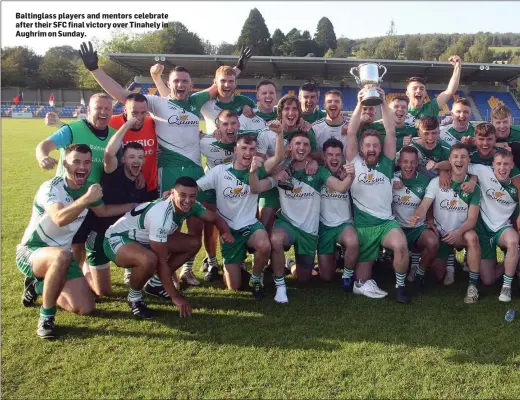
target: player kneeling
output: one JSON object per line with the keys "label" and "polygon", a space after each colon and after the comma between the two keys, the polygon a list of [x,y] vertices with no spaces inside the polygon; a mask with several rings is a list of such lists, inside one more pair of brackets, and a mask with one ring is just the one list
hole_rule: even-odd
{"label": "player kneeling", "polygon": [[477,286],[479,278],[479,271],[481,252],[478,236],[475,231],[480,209],[480,189],[478,185],[473,193],[465,193],[461,187],[464,183],[469,182],[470,178],[467,174],[469,162],[469,153],[466,145],[458,143],[451,146],[449,160],[452,169],[451,186],[447,189],[441,189],[439,185],[439,177],[432,179],[428,186],[423,200],[415,212],[410,218],[410,225],[415,226],[419,221],[423,220],[429,208],[433,203],[433,214],[436,229],[441,239],[440,247],[433,265],[433,270],[438,280],[442,280],[446,272],[447,257],[456,249],[466,248],[468,253],[469,277],[469,284],[464,302],[470,304],[478,302],[478,293]]}
{"label": "player kneeling", "polygon": [[400,174],[401,180],[393,182],[393,196],[392,209],[397,221],[402,228],[407,240],[409,251],[417,247],[421,252],[419,265],[413,277],[420,291],[424,289],[424,276],[426,268],[433,262],[439,248],[439,238],[432,230],[428,229],[428,225],[433,227],[433,221],[426,223],[424,218],[419,221],[413,227],[410,223],[410,218],[414,213],[424,197],[430,180],[425,176],[416,171],[419,163],[418,152],[416,148],[409,146],[405,146],[400,152],[399,164],[400,172],[395,175]]}
{"label": "player kneeling", "polygon": [[[345,248],[343,282],[343,288],[347,291],[351,291],[354,268],[357,260],[359,244],[356,231],[352,224],[352,214],[350,202],[350,195],[348,191],[344,193],[335,191],[324,184],[321,189],[319,234],[317,248],[320,277],[327,281],[332,279],[336,268],[335,248],[337,242]],[[345,178],[352,183],[354,176],[354,167],[348,163],[343,170],[344,161],[343,156],[344,145],[339,139],[331,138],[324,142],[323,149],[325,165],[334,177]]]}
{"label": "player kneeling", "polygon": [[220,232],[223,241],[233,243],[228,226],[221,218],[211,211],[207,210],[196,200],[198,191],[196,182],[190,177],[180,177],[176,181],[171,193],[167,198],[141,204],[125,215],[107,229],[103,245],[106,256],[118,266],[131,269],[128,300],[132,312],[135,316],[145,319],[153,318],[155,314],[143,301],[143,287],[156,271],[163,286],[173,302],[180,310],[181,317],[191,316],[191,305],[179,294],[172,281],[172,273],[198,252],[201,246],[201,241],[198,237],[177,231],[185,219],[191,216],[197,217],[206,222],[215,223]]}

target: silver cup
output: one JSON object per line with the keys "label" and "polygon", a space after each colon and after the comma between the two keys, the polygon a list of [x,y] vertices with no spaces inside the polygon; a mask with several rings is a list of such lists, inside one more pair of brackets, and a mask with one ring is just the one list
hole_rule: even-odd
{"label": "silver cup", "polygon": [[[354,76],[356,81],[360,88],[366,88],[367,91],[361,102],[363,106],[376,106],[381,104],[383,100],[376,89],[382,82],[382,77],[386,74],[387,70],[385,66],[373,63],[365,63],[351,69],[350,74]],[[384,69],[383,75],[379,76],[379,69]],[[358,70],[358,76],[353,72]]]}
{"label": "silver cup", "polygon": [[278,187],[282,188],[284,190],[291,190],[294,188],[294,184],[292,182],[291,168],[293,160],[291,156],[289,155],[284,158],[280,164],[280,168],[281,170],[285,170],[287,172],[288,176],[287,180],[281,181],[278,182]]}

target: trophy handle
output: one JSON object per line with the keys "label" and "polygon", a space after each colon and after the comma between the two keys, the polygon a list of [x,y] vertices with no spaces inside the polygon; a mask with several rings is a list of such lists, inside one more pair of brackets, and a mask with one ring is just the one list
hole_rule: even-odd
{"label": "trophy handle", "polygon": [[353,72],[355,71],[359,71],[359,69],[358,67],[354,67],[350,69],[350,73],[353,77],[354,75],[355,80],[358,85],[360,84],[360,80],[359,75],[357,75]]}
{"label": "trophy handle", "polygon": [[382,75],[381,75],[379,80],[380,80],[381,83],[382,81],[383,76],[387,73],[387,68],[383,65],[379,65],[379,67],[377,68],[382,69],[380,68],[384,69],[384,71]]}

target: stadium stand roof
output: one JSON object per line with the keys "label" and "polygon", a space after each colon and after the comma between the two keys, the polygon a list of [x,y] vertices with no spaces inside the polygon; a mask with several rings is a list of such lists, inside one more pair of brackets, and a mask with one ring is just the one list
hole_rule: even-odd
{"label": "stadium stand roof", "polygon": [[[453,67],[449,62],[393,60],[356,59],[352,58],[342,59],[337,58],[254,56],[249,60],[247,68],[240,77],[248,78],[271,77],[299,79],[309,79],[313,78],[328,79],[343,79],[347,85],[355,85],[354,79],[349,72],[351,68],[365,62],[379,63],[387,67],[388,71],[383,80],[389,82],[401,82],[412,76],[422,76],[430,83],[447,83],[452,75]],[[148,76],[150,66],[159,61],[165,65],[167,70],[179,65],[186,67],[194,77],[212,77],[216,69],[222,65],[235,65],[238,56],[214,55],[141,54],[105,53],[106,57],[140,75]],[[506,85],[513,80],[520,77],[520,65],[464,63],[461,76],[461,84],[500,82]]]}

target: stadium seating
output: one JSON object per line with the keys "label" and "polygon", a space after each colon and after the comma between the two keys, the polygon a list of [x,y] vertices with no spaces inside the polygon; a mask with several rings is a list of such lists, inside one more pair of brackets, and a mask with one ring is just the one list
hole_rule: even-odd
{"label": "stadium seating", "polygon": [[503,92],[475,91],[472,91],[470,94],[473,98],[483,118],[489,121],[491,118],[491,110],[500,103],[504,104],[512,110],[512,116],[516,124],[518,124],[520,120],[520,110],[518,106],[512,97],[511,93]]}

